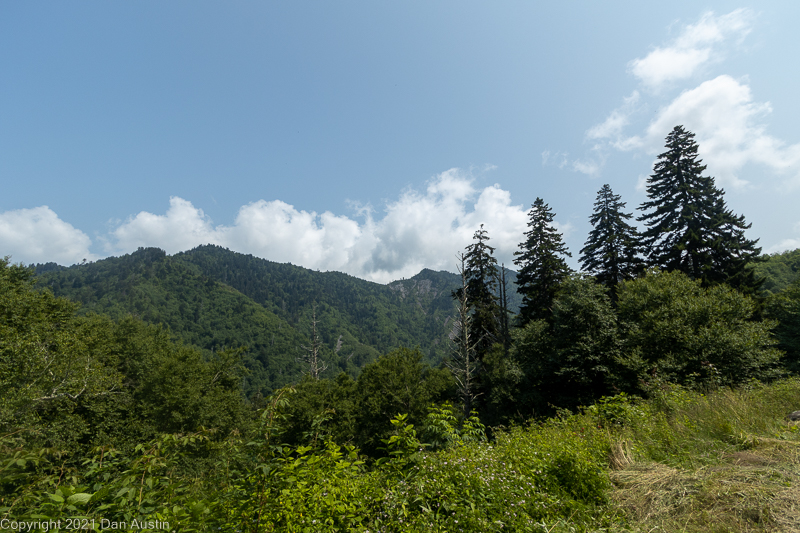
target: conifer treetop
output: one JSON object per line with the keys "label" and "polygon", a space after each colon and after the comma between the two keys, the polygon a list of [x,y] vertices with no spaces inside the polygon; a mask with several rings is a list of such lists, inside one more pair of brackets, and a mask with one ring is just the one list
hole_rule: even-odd
{"label": "conifer treetop", "polygon": [[549,207],[541,198],[537,198],[529,211],[528,230],[525,234],[526,240],[520,244],[520,250],[516,252],[514,262],[519,268],[517,279],[518,290],[523,296],[519,317],[521,327],[534,319],[549,318],[553,299],[559,283],[571,272],[563,256],[572,257],[562,240],[562,236],[553,226],[554,215]]}
{"label": "conifer treetop", "polygon": [[580,252],[580,262],[583,270],[593,275],[601,283],[611,288],[621,281],[631,279],[642,270],[642,261],[639,257],[639,238],[638,230],[627,222],[633,215],[622,211],[627,204],[621,201],[621,196],[615,195],[609,185],[605,184],[598,193],[593,212],[590,219],[593,229],[590,233],[584,247]]}
{"label": "conifer treetop", "polygon": [[757,241],[749,240],[744,236],[744,231],[750,228],[742,216],[737,216],[727,207],[723,197],[724,191],[716,187],[714,178],[702,175],[706,169],[698,155],[698,144],[694,141],[695,134],[677,125],[666,138],[667,151],[659,155],[652,174],[648,179],[647,191],[649,199],[638,208],[645,213],[637,219],[648,227],[641,235],[649,266],[684,272],[693,279],[702,280],[705,285],[724,282],[747,291],[755,290],[759,283],[747,265],[758,257],[760,250],[756,245]]}

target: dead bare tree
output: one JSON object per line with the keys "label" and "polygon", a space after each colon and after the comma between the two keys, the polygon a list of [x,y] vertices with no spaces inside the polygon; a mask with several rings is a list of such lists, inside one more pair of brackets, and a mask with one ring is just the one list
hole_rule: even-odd
{"label": "dead bare tree", "polygon": [[309,373],[313,379],[318,380],[321,373],[325,371],[328,367],[326,363],[321,359],[320,355],[322,344],[317,333],[316,304],[312,306],[312,333],[310,346],[302,345],[302,348],[309,353],[297,358],[297,361],[309,365]]}
{"label": "dead bare tree", "polygon": [[450,358],[445,361],[447,367],[453,375],[457,385],[458,393],[461,398],[464,416],[468,418],[476,398],[481,395],[477,390],[477,376],[480,366],[476,348],[479,340],[472,339],[470,333],[472,320],[466,287],[467,283],[464,265],[465,260],[463,254],[457,254],[460,262],[459,272],[462,278],[462,287],[454,293],[456,297],[458,310],[458,316],[451,335],[451,339],[454,344]]}

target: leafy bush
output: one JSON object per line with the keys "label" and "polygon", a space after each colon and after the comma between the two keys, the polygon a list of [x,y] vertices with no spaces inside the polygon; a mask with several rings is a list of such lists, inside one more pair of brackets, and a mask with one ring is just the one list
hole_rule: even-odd
{"label": "leafy bush", "polygon": [[754,320],[757,306],[755,301],[725,285],[703,288],[698,280],[692,280],[680,272],[651,271],[643,278],[622,283],[619,289],[618,312],[624,339],[624,364],[641,379],[648,380],[655,376],[659,380],[702,388],[733,385],[752,379],[773,379],[779,375],[778,365],[780,353],[774,346],[776,342],[770,333],[776,322]]}
{"label": "leafy bush", "polygon": [[455,446],[460,446],[472,442],[486,442],[486,430],[475,411],[466,419],[459,421],[454,406],[448,402],[440,406],[429,406],[429,412],[424,424],[423,439],[428,446],[434,451]]}

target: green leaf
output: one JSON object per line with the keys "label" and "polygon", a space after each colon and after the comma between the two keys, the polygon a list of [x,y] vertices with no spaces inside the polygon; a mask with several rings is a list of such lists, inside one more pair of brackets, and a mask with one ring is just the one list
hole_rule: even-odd
{"label": "green leaf", "polygon": [[93,495],[88,493],[76,493],[69,497],[66,501],[70,504],[84,504],[90,501]]}

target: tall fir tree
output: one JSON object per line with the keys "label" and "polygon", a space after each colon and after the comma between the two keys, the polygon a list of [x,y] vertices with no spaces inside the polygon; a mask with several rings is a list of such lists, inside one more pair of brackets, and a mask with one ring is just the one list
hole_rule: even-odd
{"label": "tall fir tree", "polygon": [[626,205],[619,195],[615,195],[609,185],[605,184],[598,193],[590,221],[593,227],[583,249],[580,252],[580,262],[583,270],[595,276],[596,280],[611,290],[612,300],[615,293],[615,287],[619,282],[632,279],[643,270],[643,261],[639,256],[639,235],[637,229],[626,222],[634,215],[622,212]]}
{"label": "tall fir tree", "polygon": [[695,135],[677,125],[666,138],[667,151],[661,154],[648,181],[647,191],[649,199],[638,208],[645,213],[637,219],[644,222],[647,228],[642,235],[642,243],[646,251],[648,264],[662,269],[681,271],[693,279],[701,280],[705,286],[724,282],[746,292],[755,292],[762,283],[747,264],[757,260],[761,250],[756,241],[747,239],[743,232],[752,225],[745,223],[744,217],[735,215],[727,207],[723,198],[724,192],[716,186],[713,177],[703,176],[706,167],[698,157],[698,145],[694,140]]}
{"label": "tall fir tree", "polygon": [[495,249],[487,244],[490,239],[482,223],[480,229],[476,231],[473,237],[473,243],[466,248],[466,252],[463,257],[464,263],[465,290],[471,313],[470,326],[470,335],[479,359],[481,360],[495,342],[502,342],[501,321],[501,310],[497,293],[497,282],[499,275],[497,267],[497,262],[493,255]]}
{"label": "tall fir tree", "polygon": [[550,318],[552,314],[552,302],[560,284],[571,272],[563,256],[572,257],[563,242],[561,234],[553,227],[554,214],[541,198],[537,198],[529,211],[528,230],[525,234],[526,240],[520,244],[520,250],[516,252],[514,262],[519,268],[517,278],[518,292],[522,293],[523,297],[518,319],[520,328],[533,320]]}

